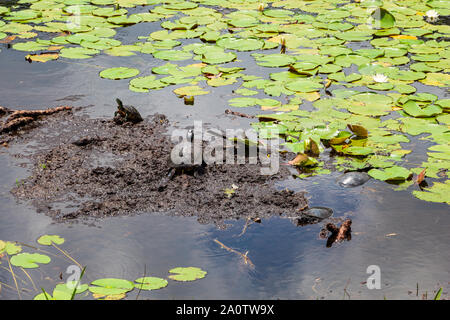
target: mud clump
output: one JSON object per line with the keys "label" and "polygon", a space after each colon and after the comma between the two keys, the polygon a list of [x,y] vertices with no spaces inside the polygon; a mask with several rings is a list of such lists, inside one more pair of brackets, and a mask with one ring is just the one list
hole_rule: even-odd
{"label": "mud clump", "polygon": [[[127,215],[142,212],[162,212],[174,215],[197,216],[200,223],[220,223],[227,219],[254,217],[262,218],[281,214],[294,215],[308,206],[305,193],[274,189],[274,181],[290,176],[287,166],[281,166],[277,174],[270,176],[260,174],[261,164],[209,164],[199,173],[182,172],[173,176],[161,191],[160,184],[170,170],[168,161],[174,145],[168,136],[169,123],[164,115],[157,114],[137,124],[126,123],[119,125],[111,119],[94,119],[68,112],[55,114],[42,120],[29,131],[24,131],[10,142],[23,149],[16,157],[29,159],[32,165],[30,176],[16,185],[11,191],[19,200],[31,201],[38,211],[46,214],[57,220],[65,220],[86,217],[102,218],[108,216]],[[227,193],[232,187],[233,193]],[[30,151],[30,141],[33,146]]]}

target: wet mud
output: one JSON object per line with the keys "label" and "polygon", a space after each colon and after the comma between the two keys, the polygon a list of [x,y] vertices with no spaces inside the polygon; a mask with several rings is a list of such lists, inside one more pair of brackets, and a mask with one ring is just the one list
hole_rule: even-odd
{"label": "wet mud", "polygon": [[[275,175],[261,175],[261,164],[208,164],[199,170],[177,170],[176,174],[172,173],[169,158],[174,145],[169,137],[170,123],[164,115],[156,114],[137,124],[125,123],[119,124],[112,119],[92,119],[79,110],[75,109],[42,118],[16,132],[0,136],[10,146],[2,148],[2,153],[9,149],[19,150],[14,157],[28,160],[29,177],[16,183],[11,192],[18,200],[30,202],[38,211],[46,214],[57,220],[72,220],[87,217],[98,218],[147,212],[160,212],[173,215],[196,216],[199,222],[221,224],[228,219],[266,218],[274,215],[301,216],[301,211],[308,206],[306,193],[286,190],[277,190],[274,186],[275,181],[288,178],[291,174],[287,166],[280,166],[280,170]],[[163,189],[160,181],[165,181]]]}

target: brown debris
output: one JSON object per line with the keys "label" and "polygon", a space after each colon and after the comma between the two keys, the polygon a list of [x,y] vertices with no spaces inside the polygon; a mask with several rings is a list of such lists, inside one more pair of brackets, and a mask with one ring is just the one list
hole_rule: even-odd
{"label": "brown debris", "polygon": [[225,112],[227,114],[229,114],[241,117],[248,118],[255,118],[254,116],[245,114],[243,113],[233,111],[229,109],[226,109]]}
{"label": "brown debris", "polygon": [[0,106],[0,117],[10,112],[11,111],[7,108]]}
{"label": "brown debris", "polygon": [[60,106],[58,107],[41,110],[17,110],[13,112],[7,120],[7,122],[8,122],[14,119],[24,117],[29,117],[36,118],[40,116],[46,115],[50,115],[60,111],[71,110],[72,108],[73,107],[65,106]]}
{"label": "brown debris", "polygon": [[[319,237],[324,238],[328,237],[326,247],[331,247],[333,243],[337,242],[341,242],[345,240],[350,241],[351,239],[351,227],[352,221],[351,219],[347,219],[340,225],[342,226],[338,227],[335,224],[331,223],[326,224],[325,229],[322,229],[322,230]],[[328,231],[329,232],[332,233],[328,236]]]}
{"label": "brown debris", "polygon": [[8,120],[5,125],[3,125],[0,131],[0,133],[14,131],[14,130],[27,124],[32,122],[34,119],[31,117],[19,117],[21,118],[17,118],[10,120]]}
{"label": "brown debris", "polygon": [[218,243],[222,248],[230,252],[234,253],[238,255],[243,259],[243,263],[249,267],[249,268],[254,269],[255,267],[251,260],[248,257],[248,251],[245,252],[245,254],[242,253],[227,246],[218,240],[214,238],[214,242]]}
{"label": "brown debris", "polygon": [[14,131],[32,122],[41,116],[51,115],[58,112],[63,111],[71,110],[73,108],[69,106],[62,106],[41,110],[11,110],[7,108],[0,106],[0,116],[4,116],[2,115],[10,113],[12,114],[6,119],[5,123],[1,125],[0,130],[0,134]]}

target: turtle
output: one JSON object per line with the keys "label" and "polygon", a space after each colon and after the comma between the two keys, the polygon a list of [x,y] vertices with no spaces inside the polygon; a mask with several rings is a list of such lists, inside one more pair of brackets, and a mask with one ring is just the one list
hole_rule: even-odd
{"label": "turtle", "polygon": [[336,180],[341,186],[346,187],[356,187],[361,185],[367,182],[370,178],[370,176],[365,172],[352,171],[344,174]]}
{"label": "turtle", "polygon": [[[172,158],[169,156],[167,160],[167,165],[168,169],[166,174],[164,175],[159,184],[158,189],[159,191],[163,191],[167,186],[168,182],[174,178],[178,174],[184,174],[193,175],[194,177],[198,177],[198,175],[203,174],[206,164],[203,159],[201,163],[202,164],[196,163],[193,161],[183,162],[177,163],[173,162]],[[189,130],[186,136],[188,140],[193,141],[194,135],[193,130]],[[199,152],[203,152],[200,148]]]}
{"label": "turtle", "polygon": [[116,98],[116,101],[118,105],[117,108],[119,109],[115,112],[114,116],[116,119],[119,115],[126,122],[131,121],[129,122],[135,123],[139,123],[137,122],[143,121],[143,119],[139,112],[138,112],[136,108],[130,105],[123,105],[122,101],[118,98]]}
{"label": "turtle", "polygon": [[176,175],[183,174],[193,175],[195,178],[204,173],[204,168],[206,167],[206,163],[203,160],[201,164],[189,163],[174,163],[169,156],[167,162],[168,170],[164,177],[161,180],[158,187],[158,191],[163,191],[167,186],[167,185]]}

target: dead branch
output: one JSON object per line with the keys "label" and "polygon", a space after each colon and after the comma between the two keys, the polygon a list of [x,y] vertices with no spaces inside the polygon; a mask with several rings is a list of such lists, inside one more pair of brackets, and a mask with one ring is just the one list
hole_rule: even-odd
{"label": "dead branch", "polygon": [[69,106],[61,106],[42,110],[10,110],[4,107],[0,107],[0,116],[7,113],[12,113],[7,119],[3,126],[0,129],[0,134],[9,132],[13,131],[34,121],[40,116],[49,115],[62,111],[70,110],[73,108]]}
{"label": "dead branch", "polygon": [[4,107],[0,106],[0,117],[4,115],[5,114],[9,113],[10,111],[9,109]]}
{"label": "dead branch", "polygon": [[54,113],[67,110],[71,110],[73,108],[69,106],[60,106],[58,107],[41,110],[17,110],[12,113],[7,120],[7,122],[11,121],[18,118],[26,117],[30,117],[35,118],[39,116],[46,115],[50,115]]}
{"label": "dead branch", "polygon": [[229,109],[226,109],[225,112],[227,114],[229,114],[241,117],[250,118],[255,118],[254,116],[245,114],[243,113],[233,111]]}
{"label": "dead branch", "polygon": [[216,239],[214,239],[214,242],[218,243],[222,248],[228,251],[239,255],[244,260],[244,264],[249,266],[252,270],[254,268],[254,264],[252,262],[248,257],[248,251],[244,254],[225,245],[223,243]]}
{"label": "dead branch", "polygon": [[0,134],[3,133],[9,132],[17,129],[18,128],[23,126],[34,121],[34,118],[30,117],[23,117],[15,119],[7,122],[0,130]]}

